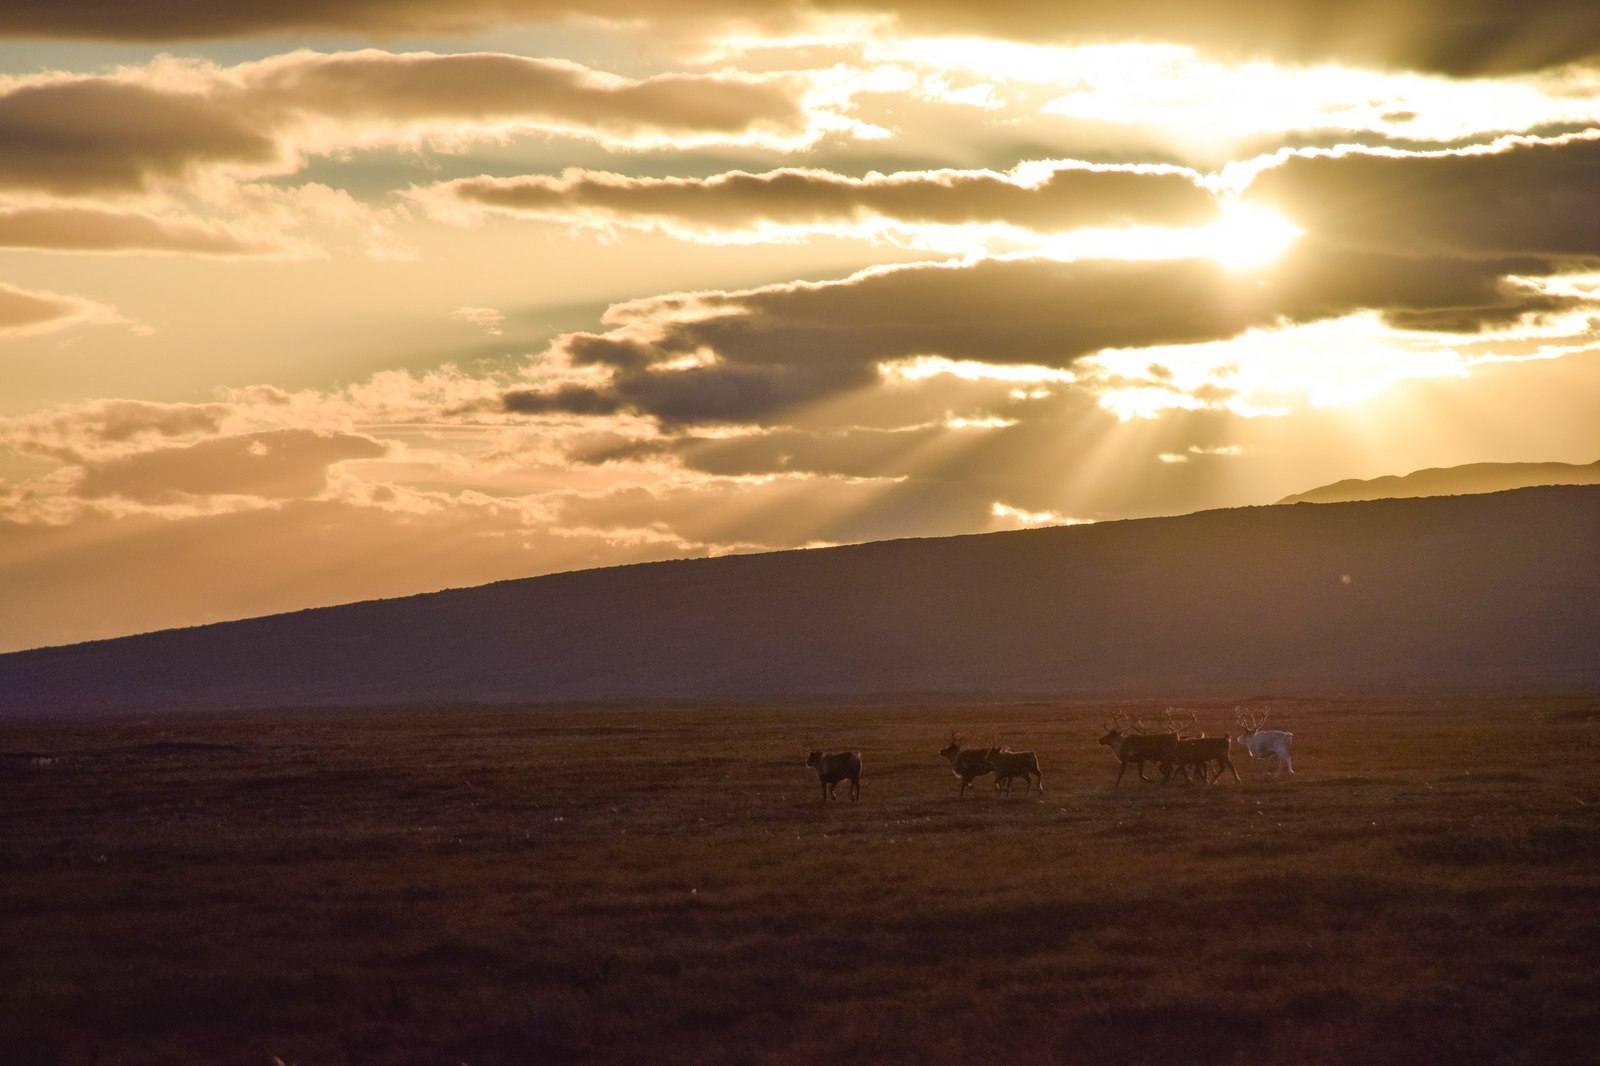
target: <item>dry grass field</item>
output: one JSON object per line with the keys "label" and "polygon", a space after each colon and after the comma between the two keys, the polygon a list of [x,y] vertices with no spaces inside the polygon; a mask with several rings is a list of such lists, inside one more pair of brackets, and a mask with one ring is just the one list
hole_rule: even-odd
{"label": "dry grass field", "polygon": [[[1239,754],[1243,783],[1113,786],[1115,760],[1094,742],[1106,707],[1070,704],[832,708],[438,708],[0,725],[0,1061],[12,1064],[582,1063],[587,1062],[1592,1063],[1600,1027],[1600,699],[1273,703],[1270,725],[1295,731],[1297,777],[1274,783]],[[999,799],[986,782],[962,799],[936,750],[952,728],[1039,752],[1047,792]],[[825,803],[803,753],[812,746],[864,752],[863,800]],[[1190,704],[1213,733],[1229,726],[1229,707]]]}

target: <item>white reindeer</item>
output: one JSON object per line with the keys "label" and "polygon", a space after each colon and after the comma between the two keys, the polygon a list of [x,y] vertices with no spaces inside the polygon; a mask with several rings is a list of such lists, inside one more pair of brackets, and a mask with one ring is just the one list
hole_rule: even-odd
{"label": "white reindeer", "polygon": [[1241,731],[1238,741],[1246,750],[1252,759],[1264,759],[1276,756],[1277,762],[1271,775],[1275,781],[1286,771],[1294,776],[1290,751],[1293,733],[1281,731],[1264,731],[1259,728],[1268,716],[1266,711],[1250,714],[1236,707],[1236,722]]}

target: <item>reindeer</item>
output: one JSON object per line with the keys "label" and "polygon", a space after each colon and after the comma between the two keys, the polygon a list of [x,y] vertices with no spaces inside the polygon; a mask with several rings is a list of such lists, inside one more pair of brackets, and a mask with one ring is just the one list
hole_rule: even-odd
{"label": "reindeer", "polygon": [[1176,763],[1178,737],[1176,733],[1147,733],[1138,731],[1138,719],[1130,724],[1126,716],[1119,711],[1102,725],[1108,731],[1098,740],[1099,744],[1109,747],[1120,762],[1116,783],[1118,787],[1128,764],[1136,764],[1141,781],[1151,781],[1144,775],[1144,763],[1156,762],[1162,769],[1162,784],[1167,782]]}
{"label": "reindeer", "polygon": [[[1227,736],[1211,737],[1202,735],[1197,737],[1180,737],[1176,744],[1175,765],[1189,780],[1189,767],[1198,769],[1201,783],[1212,783],[1219,778],[1224,770],[1231,771],[1236,782],[1241,780],[1229,756],[1232,738]],[[1218,764],[1214,775],[1208,767],[1212,761]]]}
{"label": "reindeer", "polygon": [[965,748],[961,747],[962,737],[959,733],[951,733],[947,746],[937,754],[949,762],[953,773],[961,782],[960,795],[964,796],[964,792],[973,779],[995,772],[991,756],[999,749],[987,748]]}
{"label": "reindeer", "polygon": [[[1178,736],[1175,765],[1186,781],[1193,780],[1190,774],[1191,767],[1198,771],[1202,783],[1213,783],[1225,771],[1232,772],[1236,782],[1240,779],[1228,753],[1233,739],[1229,736],[1209,737],[1202,731],[1192,731],[1196,724],[1196,715],[1192,710],[1182,711],[1169,706],[1163,714],[1163,721],[1168,731]],[[1210,770],[1211,762],[1217,763],[1215,773]]]}
{"label": "reindeer", "polygon": [[1042,776],[1036,754],[1030,751],[1014,752],[1004,748],[990,748],[987,754],[996,777],[995,788],[998,793],[1009,794],[1012,781],[1015,776],[1023,776],[1025,780],[1025,796],[1030,792],[1037,778],[1038,790],[1043,793]]}
{"label": "reindeer", "polygon": [[1248,713],[1236,707],[1236,722],[1242,732],[1237,741],[1246,749],[1252,759],[1265,759],[1274,756],[1277,760],[1271,777],[1276,781],[1285,771],[1294,776],[1290,751],[1293,733],[1281,731],[1266,731],[1259,729],[1268,716],[1268,712]]}
{"label": "reindeer", "polygon": [[837,798],[835,790],[838,783],[847,779],[850,783],[849,797],[852,802],[859,799],[860,791],[861,756],[858,751],[825,754],[821,751],[815,750],[809,753],[806,765],[815,769],[821,782],[823,802]]}

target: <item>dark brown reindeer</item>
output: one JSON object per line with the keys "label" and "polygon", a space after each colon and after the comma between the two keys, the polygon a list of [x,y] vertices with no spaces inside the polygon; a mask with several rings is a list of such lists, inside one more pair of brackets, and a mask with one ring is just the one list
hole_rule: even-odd
{"label": "dark brown reindeer", "polygon": [[1176,762],[1178,737],[1176,733],[1145,733],[1136,731],[1137,722],[1130,722],[1126,715],[1119,712],[1102,725],[1108,731],[1098,740],[1099,744],[1109,747],[1120,762],[1116,783],[1118,787],[1129,763],[1135,764],[1141,781],[1151,781],[1144,775],[1144,763],[1153,762],[1162,768],[1162,783],[1168,782]]}
{"label": "dark brown reindeer", "polygon": [[[1189,772],[1191,768],[1198,771],[1200,783],[1214,783],[1225,770],[1232,772],[1236,782],[1241,780],[1229,754],[1232,738],[1228,736],[1213,737],[1201,736],[1197,737],[1180,737],[1176,743],[1174,766],[1190,781]],[[1217,765],[1214,774],[1209,766],[1214,761]]]}
{"label": "dark brown reindeer", "polygon": [[[1229,736],[1211,737],[1196,729],[1196,716],[1192,710],[1182,711],[1169,706],[1163,714],[1164,730],[1177,736],[1176,755],[1173,764],[1186,781],[1192,781],[1191,770],[1198,772],[1201,783],[1213,783],[1226,770],[1232,772],[1236,782],[1241,780],[1229,754],[1232,740]],[[1210,767],[1213,761],[1217,764],[1214,774]],[[1170,772],[1164,765],[1163,772]]]}
{"label": "dark brown reindeer", "polygon": [[961,743],[963,738],[960,734],[952,733],[946,747],[937,754],[950,763],[953,774],[961,781],[960,795],[964,795],[967,788],[975,778],[994,772],[991,756],[996,749],[986,748],[962,748]]}
{"label": "dark brown reindeer", "polygon": [[837,798],[835,790],[839,782],[848,780],[850,784],[849,797],[851,801],[859,800],[860,793],[861,756],[858,751],[824,754],[820,749],[809,752],[806,765],[816,770],[821,784],[823,801]]}

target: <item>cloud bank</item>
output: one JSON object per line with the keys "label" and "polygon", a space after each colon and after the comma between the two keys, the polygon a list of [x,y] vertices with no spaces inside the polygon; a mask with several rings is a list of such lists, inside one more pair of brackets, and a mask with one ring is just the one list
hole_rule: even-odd
{"label": "cloud bank", "polygon": [[559,343],[560,353],[576,365],[609,369],[611,385],[512,390],[504,396],[506,410],[528,413],[598,414],[628,409],[671,423],[770,422],[795,408],[875,385],[885,364],[927,356],[994,366],[1065,368],[1102,349],[1195,344],[1234,337],[1250,328],[1309,322],[1376,310],[1396,328],[1471,331],[1529,314],[1562,310],[1574,301],[1512,280],[1553,270],[1550,260],[1530,258],[1456,259],[1349,250],[1305,238],[1262,276],[1238,274],[1209,259],[1139,261],[997,258],[872,270],[832,284],[796,283],[746,291],[673,295],[619,305],[608,314],[611,332],[570,334]]}
{"label": "cloud bank", "polygon": [[1330,239],[1354,246],[1463,257],[1531,255],[1581,260],[1600,258],[1600,223],[1591,207],[1595,188],[1600,187],[1600,131],[1590,130],[1578,135],[1554,139],[1508,138],[1494,145],[1454,151],[1407,153],[1349,148],[1334,151],[1286,153],[1280,164],[1263,171],[1249,186],[1249,197],[1279,207],[1288,217]]}
{"label": "cloud bank", "polygon": [[907,33],[972,34],[1021,41],[1139,40],[1179,43],[1226,55],[1303,62],[1333,61],[1461,75],[1538,69],[1591,56],[1600,50],[1600,13],[1586,0],[1452,0],[1447,4],[1396,4],[1383,0],[1224,0],[1198,5],[1185,0],[1128,0],[1117,5],[1077,0],[995,0],[979,5],[950,0],[813,0],[766,5],[758,14],[734,0],[591,0],[464,0],[443,6],[418,0],[251,0],[228,4],[175,5],[157,0],[63,0],[48,5],[14,4],[0,12],[0,35],[145,41],[323,34],[357,34],[380,40],[415,34],[477,33],[497,26],[593,19],[652,22],[732,18],[788,28],[810,13],[888,18]]}
{"label": "cloud bank", "polygon": [[706,178],[640,178],[571,168],[559,176],[481,177],[457,180],[414,191],[413,195],[443,217],[490,214],[605,227],[657,228],[686,237],[844,232],[877,224],[953,227],[999,225],[1046,233],[1090,226],[1194,226],[1217,219],[1215,197],[1199,185],[1194,171],[1160,166],[1098,166],[1069,163],[1030,165],[1025,172],[955,171],[872,173],[859,178],[819,169],[789,168],[762,173],[729,172]]}
{"label": "cloud bank", "polygon": [[46,74],[0,81],[0,190],[61,196],[136,195],[213,170],[252,176],[292,173],[306,156],[357,147],[501,137],[522,130],[593,139],[617,147],[756,142],[796,145],[817,135],[801,99],[804,87],[792,80],[732,75],[662,75],[641,79],[622,78],[568,62],[497,54],[397,54],[369,51],[332,54],[297,52],[227,68],[206,63],[163,61],[106,75]]}

